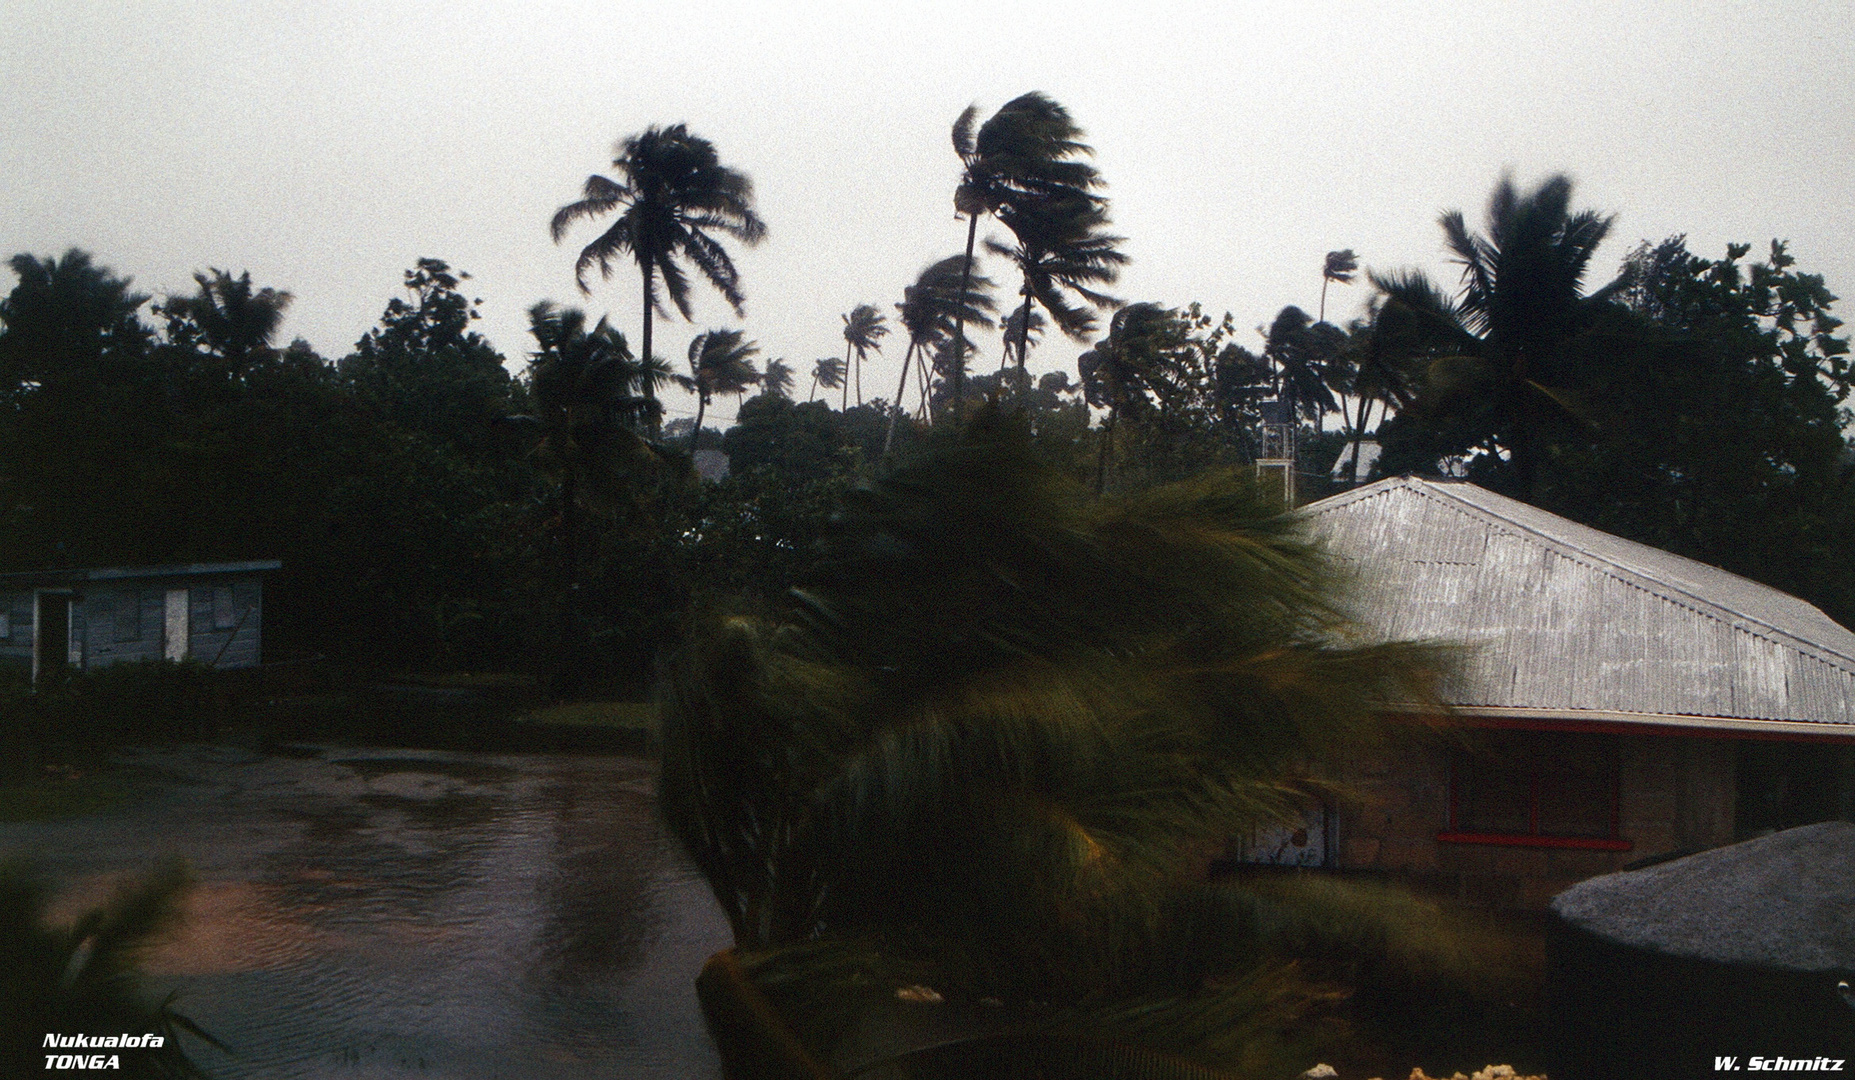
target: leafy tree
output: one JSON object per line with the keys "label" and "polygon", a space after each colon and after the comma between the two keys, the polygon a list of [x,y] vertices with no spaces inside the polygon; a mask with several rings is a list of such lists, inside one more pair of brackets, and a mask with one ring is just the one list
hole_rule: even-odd
{"label": "leafy tree", "polygon": [[[1326,572],[1290,522],[1223,477],[1116,500],[1095,500],[1033,461],[1027,439],[984,415],[940,454],[849,493],[814,574],[777,613],[718,617],[703,626],[668,669],[661,796],[664,818],[711,885],[735,932],[736,952],[713,963],[698,985],[727,1053],[737,1038],[787,1039],[792,1058],[826,1060],[860,1022],[880,1025],[909,999],[947,1002],[948,1016],[975,1016],[940,1032],[931,1048],[880,1040],[870,1053],[895,1056],[923,1076],[1100,1075],[1046,1055],[1082,1051],[1168,1077],[1202,1075],[1203,1066],[1278,1067],[1307,1046],[1284,1047],[1279,1033],[1335,997],[1349,969],[1333,961],[1365,924],[1410,956],[1422,907],[1389,893],[1324,882],[1209,885],[1202,876],[1206,847],[1244,825],[1292,813],[1301,763],[1375,737],[1379,701],[1422,699],[1434,656],[1405,645],[1349,645]],[[731,1006],[770,1000],[778,1018],[728,1023]]]}
{"label": "leafy tree", "polygon": [[584,185],[583,198],[556,211],[550,227],[557,244],[574,221],[619,211],[618,217],[601,235],[583,248],[576,263],[576,279],[586,292],[585,273],[596,264],[607,279],[616,260],[627,255],[638,265],[642,280],[641,356],[649,360],[653,355],[652,310],[668,313],[661,290],[686,321],[690,316],[688,278],[680,262],[687,258],[740,315],[745,302],[736,268],[716,233],[752,246],[765,237],[765,224],[754,212],[752,183],[745,174],[721,165],[714,146],[679,124],[666,128],[651,127],[622,141],[612,165],[622,179],[591,175]]}
{"label": "leafy tree", "polygon": [[559,611],[559,634],[553,648],[551,682],[557,693],[580,692],[591,638],[584,606],[588,516],[620,524],[652,516],[682,472],[681,462],[671,461],[641,435],[654,428],[662,406],[647,392],[652,373],[633,357],[623,336],[603,319],[589,331],[584,312],[543,301],[530,309],[531,332],[538,346],[528,369],[528,383],[541,435],[539,459],[545,470],[557,479],[561,572],[552,598]]}
{"label": "leafy tree", "polygon": [[[694,427],[695,434],[701,432],[703,414],[714,393],[739,393],[762,379],[749,359],[760,350],[757,345],[744,339],[744,331],[729,329],[708,331],[693,338],[687,352],[691,375],[681,380],[685,387],[698,395],[699,402]],[[696,445],[692,433],[691,450]]]}
{"label": "leafy tree", "polygon": [[446,442],[479,463],[494,454],[491,427],[520,404],[513,399],[518,392],[502,357],[486,339],[471,329],[480,301],[467,298],[459,289],[469,275],[454,271],[440,259],[423,258],[403,276],[408,297],[390,299],[379,322],[338,365],[338,372],[359,399],[400,429]]}
{"label": "leafy tree", "polygon": [[1783,243],[1774,242],[1765,261],[1746,264],[1747,245],[1731,244],[1721,260],[1695,256],[1678,236],[1655,246],[1643,244],[1624,262],[1619,299],[1640,324],[1575,355],[1579,384],[1588,388],[1590,427],[1554,445],[1537,494],[1541,505],[1586,523],[1747,575],[1814,602],[1845,623],[1855,620],[1855,582],[1844,550],[1855,507],[1845,432],[1851,383],[1847,341],[1830,309],[1835,299],[1819,275],[1798,272]]}
{"label": "leafy tree", "polygon": [[1504,177],[1489,199],[1486,235],[1472,234],[1456,210],[1439,219],[1448,244],[1463,269],[1460,295],[1452,301],[1419,272],[1371,278],[1384,297],[1376,330],[1424,371],[1412,399],[1385,440],[1387,469],[1432,466],[1437,457],[1482,454],[1484,479],[1531,499],[1545,440],[1567,422],[1577,423],[1582,401],[1568,382],[1569,353],[1588,344],[1616,287],[1615,283],[1587,296],[1581,284],[1595,249],[1608,233],[1612,218],[1589,211],[1570,211],[1571,180],[1555,175],[1524,196]]}
{"label": "leafy tree", "polygon": [[[863,405],[860,382],[861,368],[868,353],[872,350],[881,353],[880,341],[888,332],[885,317],[873,305],[863,304],[842,317],[845,324],[843,334],[846,343],[845,368],[854,372],[858,404]],[[848,383],[842,408],[848,408]],[[854,370],[851,366],[854,351]]]}
{"label": "leafy tree", "polygon": [[28,393],[65,393],[108,377],[110,369],[128,370],[147,355],[153,336],[138,314],[148,295],[131,292],[132,279],[115,277],[107,268],[95,265],[89,254],[73,248],[62,257],[41,259],[27,254],[15,255],[8,263],[20,280],[0,307],[6,333],[0,340],[0,388],[11,402]]}

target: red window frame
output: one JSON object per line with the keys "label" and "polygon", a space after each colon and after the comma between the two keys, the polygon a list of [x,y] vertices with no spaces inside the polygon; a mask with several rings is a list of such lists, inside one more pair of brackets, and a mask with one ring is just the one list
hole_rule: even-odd
{"label": "red window frame", "polygon": [[[1450,760],[1448,777],[1449,795],[1447,827],[1436,834],[1438,842],[1450,843],[1612,851],[1630,851],[1634,844],[1620,836],[1620,776],[1612,770],[1608,785],[1608,836],[1601,837],[1550,834],[1540,832],[1540,811],[1543,770],[1530,763],[1527,767],[1527,809],[1528,827],[1526,832],[1485,832],[1469,831],[1463,828],[1463,773],[1471,759],[1466,754],[1456,754]],[[1540,758],[1550,754],[1550,746],[1540,746],[1534,751]],[[1519,737],[1552,738],[1550,733],[1527,733]]]}

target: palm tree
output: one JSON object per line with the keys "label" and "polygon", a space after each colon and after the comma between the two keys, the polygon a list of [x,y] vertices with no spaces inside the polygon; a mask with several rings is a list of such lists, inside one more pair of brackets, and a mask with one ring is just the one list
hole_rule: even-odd
{"label": "palm tree", "polygon": [[691,317],[688,278],[680,262],[687,258],[740,315],[744,305],[737,269],[716,234],[732,237],[752,247],[765,237],[765,225],[754,213],[752,183],[746,175],[720,164],[714,146],[679,124],[666,128],[651,127],[622,141],[612,165],[622,178],[615,180],[596,174],[586,180],[581,200],[559,208],[551,221],[551,234],[558,244],[574,221],[623,209],[607,230],[583,248],[576,262],[576,282],[587,293],[586,272],[596,264],[607,279],[617,258],[629,255],[638,265],[642,280],[642,356],[648,361],[653,355],[653,310],[669,314],[657,284],[686,321]]}
{"label": "palm tree", "polygon": [[953,352],[956,385],[972,346],[962,335],[967,324],[989,329],[997,305],[990,294],[994,284],[988,277],[971,275],[970,260],[957,254],[923,268],[915,283],[905,288],[903,301],[896,305],[900,322],[909,341],[884,443],[884,454],[888,453],[912,363],[925,366],[936,345],[945,343]]}
{"label": "palm tree", "polygon": [[[1093,150],[1079,140],[1083,134],[1063,106],[1038,91],[1011,100],[975,131],[979,108],[972,104],[955,120],[951,140],[962,165],[962,176],[955,193],[955,211],[969,220],[962,282],[970,282],[979,217],[1033,200],[1070,199],[1101,201],[1092,193],[1103,184],[1097,169],[1085,159]],[[962,400],[961,372],[955,371],[954,401]],[[964,340],[964,325],[956,320],[954,338]],[[965,283],[959,293],[965,297]]]}
{"label": "palm tree", "polygon": [[759,345],[744,339],[744,332],[738,329],[709,330],[693,338],[687,352],[691,376],[678,380],[685,388],[697,393],[699,402],[690,444],[692,450],[698,446],[704,412],[714,393],[742,393],[748,387],[760,381],[762,377],[755,369],[750,358],[759,352]]}
{"label": "palm tree", "polygon": [[[1024,278],[1020,292],[1027,317],[1033,303],[1043,306],[1053,324],[1073,340],[1084,341],[1096,326],[1092,308],[1117,307],[1121,302],[1098,288],[1113,283],[1129,258],[1117,249],[1123,238],[1101,232],[1108,220],[1100,202],[1091,196],[1069,195],[1025,200],[1002,207],[996,215],[1013,233],[1018,243],[1012,247],[988,238],[987,249],[1015,262]],[[1028,337],[1018,338],[1018,366],[1022,371],[1027,359]]]}
{"label": "palm tree", "polygon": [[815,361],[811,393],[808,396],[808,402],[813,399],[817,388],[821,385],[827,389],[840,388],[844,383],[845,370],[844,362],[834,358],[821,358]]}
{"label": "palm tree", "polygon": [[790,398],[795,381],[793,368],[782,358],[769,361],[761,375],[760,382],[763,391],[784,398]]}
{"label": "palm tree", "polygon": [[228,272],[212,268],[210,274],[196,273],[197,295],[190,297],[171,297],[154,311],[167,317],[170,342],[200,346],[220,361],[226,375],[236,376],[255,361],[274,355],[271,343],[293,298],[291,293],[268,287],[254,291],[248,270],[235,278]]}
{"label": "palm tree", "polygon": [[[863,304],[855,307],[851,313],[842,316],[844,323],[843,335],[846,342],[845,362],[847,370],[853,370],[858,404],[862,405],[860,378],[862,364],[870,350],[880,353],[880,339],[888,333],[885,317],[874,305]],[[850,368],[853,349],[855,358],[854,370]],[[848,383],[843,407],[847,409]]]}
{"label": "palm tree", "polygon": [[1326,412],[1338,411],[1339,406],[1326,382],[1327,365],[1339,352],[1345,341],[1344,333],[1327,323],[1315,323],[1299,308],[1291,305],[1280,311],[1267,330],[1264,357],[1274,369],[1278,399],[1287,404],[1289,421],[1306,415],[1320,427]]}
{"label": "palm tree", "polygon": [[1425,364],[1421,386],[1399,419],[1405,428],[1427,427],[1443,453],[1462,453],[1477,449],[1507,458],[1519,496],[1533,498],[1542,436],[1551,423],[1581,414],[1575,392],[1566,387],[1568,346],[1592,327],[1622,283],[1616,281],[1587,296],[1581,286],[1591,258],[1614,220],[1591,211],[1570,212],[1571,180],[1558,174],[1523,196],[1505,176],[1489,198],[1485,235],[1470,233],[1459,210],[1446,213],[1439,220],[1449,247],[1463,268],[1460,292],[1453,301],[1418,271],[1371,278],[1384,297],[1374,331],[1408,360]]}
{"label": "palm tree", "polygon": [[1325,299],[1328,285],[1335,282],[1345,284],[1353,281],[1358,266],[1357,257],[1351,249],[1328,252],[1322,270],[1323,282],[1319,310],[1318,321],[1325,322],[1324,313]]}
{"label": "palm tree", "polygon": [[[662,816],[709,883],[733,929],[737,949],[711,963],[697,987],[726,1059],[778,1046],[790,1061],[827,1061],[852,1027],[889,1028],[856,1061],[906,1060],[909,1076],[1200,1076],[1249,1054],[1245,1075],[1291,1075],[1266,1057],[1270,1036],[1333,995],[1346,970],[1322,959],[1333,941],[1382,929],[1407,946],[1418,906],[1392,892],[1308,877],[1214,886],[1203,881],[1200,854],[1216,839],[1295,812],[1301,764],[1379,737],[1382,702],[1425,700],[1434,655],[1413,646],[1351,643],[1332,580],[1292,520],[1226,475],[1104,501],[1036,462],[1028,434],[986,409],[948,449],[853,492],[828,536],[813,581],[774,616],[733,615],[700,626],[667,668],[660,795]],[[910,1001],[946,1001],[929,1046],[895,1037]]]}

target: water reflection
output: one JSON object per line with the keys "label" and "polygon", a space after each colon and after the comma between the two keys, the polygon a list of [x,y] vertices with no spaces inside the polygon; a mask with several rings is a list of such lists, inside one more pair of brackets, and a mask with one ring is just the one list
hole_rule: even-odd
{"label": "water reflection", "polygon": [[652,818],[650,765],[625,758],[479,754],[316,748],[263,757],[214,747],[137,754],[132,767],[152,782],[150,797],[119,813],[57,822],[0,826],[0,853],[32,853],[70,889],[66,911],[106,892],[112,879],[169,850],[189,859],[199,877],[182,935],[150,956],[147,970],[183,992],[182,1009],[240,1051],[234,1059],[203,1051],[202,1060],[224,1077],[699,1077],[719,1075],[693,999],[692,981],[704,957],[727,944],[727,926],[699,879],[683,864]]}

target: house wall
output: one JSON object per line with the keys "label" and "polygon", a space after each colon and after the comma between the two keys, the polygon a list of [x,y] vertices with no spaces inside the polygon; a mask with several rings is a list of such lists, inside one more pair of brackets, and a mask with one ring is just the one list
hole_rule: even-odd
{"label": "house wall", "polygon": [[[256,666],[260,659],[262,623],[262,586],[257,575],[183,578],[128,578],[83,582],[70,586],[82,599],[72,605],[71,634],[82,650],[84,670],[120,663],[163,658],[166,593],[171,589],[188,589],[189,632],[187,657],[224,668]],[[33,649],[33,589],[17,589],[0,593],[0,610],[7,611],[7,633],[0,637],[0,664],[30,673]],[[118,633],[124,599],[135,605],[139,617],[134,625]],[[220,598],[221,589],[230,589],[229,598]],[[221,627],[228,613],[232,628]]]}
{"label": "house wall", "polygon": [[[1436,837],[1448,821],[1450,748],[1438,741],[1343,767],[1338,775],[1360,795],[1357,803],[1340,808],[1337,825],[1337,865],[1342,869],[1387,872],[1457,898],[1503,908],[1543,909],[1551,897],[1577,881],[1621,869],[1627,863],[1657,855],[1708,848],[1734,841],[1735,757],[1731,741],[1666,735],[1611,735],[1618,763],[1618,833],[1631,849],[1615,851],[1440,842]],[[1547,741],[1560,736],[1542,731],[1534,736]]]}

